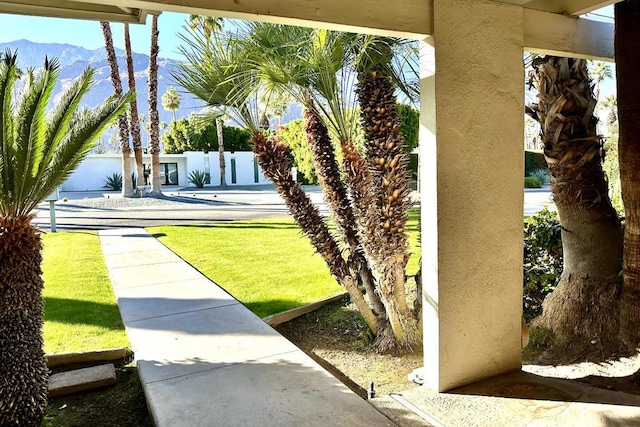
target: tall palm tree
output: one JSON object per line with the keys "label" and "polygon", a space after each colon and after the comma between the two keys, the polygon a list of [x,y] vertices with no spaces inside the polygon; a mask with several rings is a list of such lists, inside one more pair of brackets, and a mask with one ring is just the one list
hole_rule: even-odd
{"label": "tall palm tree", "polygon": [[47,383],[48,373],[42,347],[43,301],[42,297],[43,281],[41,275],[42,247],[40,232],[31,222],[34,217],[33,210],[49,194],[74,170],[95,144],[103,130],[122,113],[131,97],[113,97],[97,108],[79,110],[80,101],[92,86],[93,70],[88,68],[68,87],[50,112],[46,111],[47,105],[52,101],[54,88],[58,82],[59,66],[56,60],[46,60],[41,73],[30,73],[22,97],[13,101],[12,96],[17,70],[17,56],[8,51],[3,56],[0,66],[0,143],[0,388],[2,395],[0,402],[0,426],[40,426],[47,400]]}
{"label": "tall palm tree", "polygon": [[151,39],[149,65],[149,77],[148,81],[149,87],[148,97],[149,111],[149,146],[152,159],[151,162],[151,194],[161,194],[160,167],[159,157],[160,153],[159,126],[159,116],[157,108],[158,80],[158,71],[157,56],[159,51],[158,42],[159,33],[158,28],[158,15],[153,15],[152,20]]}
{"label": "tall palm tree", "polygon": [[[190,15],[188,22],[191,31],[203,37],[206,44],[217,43],[219,44],[220,38],[219,32],[223,30],[223,20],[220,18],[209,16]],[[227,186],[226,179],[226,163],[224,151],[223,123],[221,115],[217,115],[215,119],[218,142],[218,148],[220,175],[220,187],[224,188]],[[222,104],[214,105],[219,108],[224,106]],[[215,41],[211,39],[215,37]],[[211,107],[212,105],[209,101]]]}
{"label": "tall palm tree", "polygon": [[168,111],[173,111],[173,120],[175,121],[177,120],[176,113],[180,106],[181,100],[181,96],[174,87],[169,87],[163,95],[162,94],[161,101],[164,109]]}
{"label": "tall palm tree", "polygon": [[[126,114],[122,114],[118,119],[119,135],[122,160],[122,174],[123,178],[122,193],[122,197],[132,197],[134,193],[133,189],[131,164],[130,157],[131,150],[129,140],[129,129]],[[101,21],[100,24],[102,29],[105,42],[105,46],[107,53],[107,58],[110,69],[110,76],[115,95],[119,97],[123,94],[118,65],[114,47],[111,29],[109,22]]]}
{"label": "tall palm tree", "polygon": [[539,324],[552,329],[559,345],[569,343],[578,351],[588,348],[597,348],[592,344],[593,340],[602,354],[610,355],[618,349],[618,298],[620,287],[619,275],[622,259],[622,232],[619,219],[610,201],[602,165],[602,141],[596,130],[597,119],[594,115],[596,100],[588,74],[586,60],[548,56],[542,56],[533,60],[532,80],[539,93],[538,102],[527,107],[527,113],[541,124],[541,135],[550,175],[553,195],[558,211],[561,227],[563,250],[563,270],[558,286],[545,300]]}
{"label": "tall palm tree", "polygon": [[640,347],[640,188],[640,83],[637,77],[637,71],[640,66],[640,0],[625,0],[615,4],[615,44],[616,72],[618,92],[619,156],[620,173],[626,221],[624,239],[623,284],[621,299],[621,330],[623,339],[635,348]]}
{"label": "tall palm tree", "polygon": [[[130,129],[132,138],[136,167],[136,187],[142,187],[145,185],[144,174],[144,167],[142,151],[142,145],[140,127],[138,116],[137,100],[135,98],[130,105]],[[133,62],[133,57],[130,39],[129,24],[124,22],[124,36],[129,90],[135,93],[135,72]]]}

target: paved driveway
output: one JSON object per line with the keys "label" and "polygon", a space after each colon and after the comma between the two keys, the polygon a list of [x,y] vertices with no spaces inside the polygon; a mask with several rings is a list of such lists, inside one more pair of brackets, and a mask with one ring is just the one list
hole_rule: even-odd
{"label": "paved driveway", "polygon": [[[281,217],[289,216],[288,209],[272,185],[262,186],[233,186],[223,190],[219,188],[200,189],[186,188],[165,188],[163,197],[147,197],[131,199],[122,199],[117,192],[61,192],[59,201],[55,203],[57,229],[61,231],[78,230],[96,230],[129,227],[145,227],[161,225],[171,225]],[[524,214],[530,215],[548,205],[553,207],[548,188],[539,190],[526,190],[524,200]],[[38,205],[35,222],[42,230],[49,231],[50,223],[49,202]],[[328,213],[319,186],[304,186],[305,190],[323,215]]]}

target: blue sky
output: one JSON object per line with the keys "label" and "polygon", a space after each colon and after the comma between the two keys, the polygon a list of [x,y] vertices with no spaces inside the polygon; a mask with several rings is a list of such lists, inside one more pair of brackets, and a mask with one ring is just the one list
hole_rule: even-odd
{"label": "blue sky", "polygon": [[[105,44],[99,22],[95,21],[22,16],[18,15],[0,14],[0,43],[23,39],[43,43],[62,43],[80,46],[90,49],[100,48]],[[178,53],[179,38],[177,36],[189,15],[164,12],[158,18],[160,56],[179,59],[181,57]],[[149,54],[151,16],[147,18],[148,25],[131,24],[130,29],[132,44],[132,48],[135,52]],[[111,23],[115,46],[124,50],[123,24]]]}

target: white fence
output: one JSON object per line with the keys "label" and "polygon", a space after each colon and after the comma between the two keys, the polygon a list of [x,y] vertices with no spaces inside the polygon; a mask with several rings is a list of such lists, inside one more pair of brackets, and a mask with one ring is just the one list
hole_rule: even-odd
{"label": "white fence", "polygon": [[[170,186],[179,188],[193,186],[189,181],[188,177],[192,171],[199,170],[210,174],[210,183],[205,186],[216,186],[220,184],[219,156],[217,152],[186,152],[182,154],[160,154],[161,176],[164,186]],[[105,180],[116,173],[122,174],[122,157],[118,154],[91,154],[82,162],[76,170],[61,186],[62,191],[96,191],[105,189]],[[261,185],[271,183],[263,175],[252,152],[225,152],[225,176],[227,185]],[[146,175],[150,167],[151,156],[146,153],[143,157]],[[135,172],[135,160],[132,152],[131,159],[132,171]]]}

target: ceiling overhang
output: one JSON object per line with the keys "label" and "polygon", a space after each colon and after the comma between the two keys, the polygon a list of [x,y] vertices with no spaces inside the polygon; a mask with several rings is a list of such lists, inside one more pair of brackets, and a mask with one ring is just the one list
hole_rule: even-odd
{"label": "ceiling overhang", "polygon": [[[433,34],[433,0],[241,0],[22,0],[0,0],[0,12],[32,15],[140,23],[144,23],[147,14],[168,11],[318,27],[357,32],[399,36],[419,39]],[[524,42],[526,47],[535,51],[603,59],[610,59],[613,55],[613,25],[577,18],[582,14],[615,3],[615,0],[492,0],[496,2],[523,6],[525,14]]]}
{"label": "ceiling overhang", "polygon": [[51,17],[93,20],[117,22],[140,23],[145,23],[148,11],[142,9],[129,6],[124,6],[127,2],[123,0],[122,5],[114,5],[115,2],[96,2],[89,0],[85,1],[67,0],[0,0],[0,12],[14,14]]}

